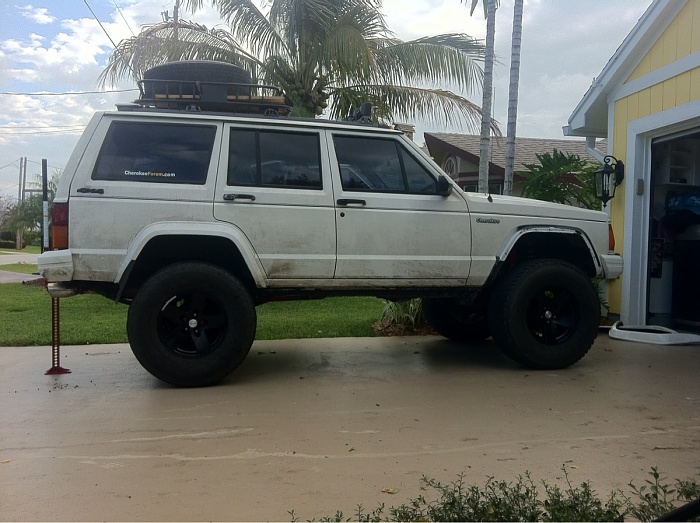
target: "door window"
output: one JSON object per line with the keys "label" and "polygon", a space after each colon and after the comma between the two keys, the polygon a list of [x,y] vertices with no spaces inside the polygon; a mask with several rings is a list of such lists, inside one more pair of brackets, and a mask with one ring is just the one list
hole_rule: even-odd
{"label": "door window", "polygon": [[206,182],[216,130],[215,126],[169,124],[134,122],[113,122],[107,133],[92,175],[92,180],[126,181],[202,185]]}
{"label": "door window", "polygon": [[429,194],[436,194],[437,186],[435,178],[403,147],[394,139],[347,136],[335,136],[334,141],[343,190],[355,191],[390,192],[403,192]]}
{"label": "door window", "polygon": [[312,189],[322,189],[320,165],[319,134],[277,131],[260,131],[232,128],[230,132],[228,173],[227,185],[297,188]]}

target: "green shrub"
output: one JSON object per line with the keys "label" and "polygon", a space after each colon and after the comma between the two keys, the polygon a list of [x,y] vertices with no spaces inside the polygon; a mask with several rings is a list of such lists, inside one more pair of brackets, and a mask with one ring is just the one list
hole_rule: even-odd
{"label": "green shrub", "polygon": [[426,322],[423,313],[422,301],[419,297],[405,301],[386,301],[380,317],[380,322],[386,324],[393,325],[410,326],[412,329]]}
{"label": "green shrub", "polygon": [[[545,492],[542,496],[528,471],[511,482],[499,481],[492,477],[488,477],[484,486],[466,485],[463,473],[456,481],[446,484],[424,476],[421,480],[423,487],[433,491],[438,495],[430,501],[421,495],[400,506],[386,509],[384,503],[368,513],[359,505],[353,517],[347,518],[341,510],[331,516],[322,517],[320,521],[359,521],[368,522],[391,521],[559,521],[623,521],[627,518],[643,521],[651,521],[690,501],[700,498],[700,484],[697,479],[677,480],[674,486],[667,484],[655,466],[643,486],[637,487],[631,481],[632,500],[619,490],[612,491],[606,499],[602,500],[586,481],[576,488],[571,484],[567,469],[563,467],[566,487],[562,488],[540,481]],[[289,513],[293,521],[298,521],[298,515],[292,509]],[[691,521],[700,521],[697,517]]]}

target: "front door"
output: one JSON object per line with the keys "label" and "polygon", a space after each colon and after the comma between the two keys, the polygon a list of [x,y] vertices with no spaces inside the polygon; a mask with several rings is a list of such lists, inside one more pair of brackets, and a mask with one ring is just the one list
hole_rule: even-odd
{"label": "front door", "polygon": [[336,279],[391,280],[403,280],[405,284],[425,279],[425,285],[464,285],[469,274],[471,235],[466,202],[456,190],[448,196],[437,195],[437,181],[440,171],[428,169],[418,158],[419,154],[401,135],[373,135],[336,132],[332,134],[331,153],[333,161],[337,230],[337,252]]}

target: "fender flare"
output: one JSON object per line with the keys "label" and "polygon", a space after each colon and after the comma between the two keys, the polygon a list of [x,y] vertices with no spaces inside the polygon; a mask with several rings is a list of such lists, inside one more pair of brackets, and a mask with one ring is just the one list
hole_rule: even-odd
{"label": "fender flare", "polygon": [[258,288],[266,287],[266,276],[262,265],[251,243],[242,231],[236,227],[219,222],[185,222],[169,221],[152,223],[145,227],[131,240],[126,254],[118,271],[115,281],[120,283],[120,291],[125,284],[132,265],[149,242],[156,237],[169,235],[174,236],[204,236],[224,238],[232,242],[241,254]]}
{"label": "fender flare", "polygon": [[596,277],[601,277],[604,273],[604,267],[588,235],[582,230],[576,227],[558,226],[535,226],[523,226],[516,229],[511,232],[504,242],[497,256],[497,260],[501,262],[505,261],[519,240],[525,236],[534,233],[575,235],[579,237],[587,248],[596,273]]}

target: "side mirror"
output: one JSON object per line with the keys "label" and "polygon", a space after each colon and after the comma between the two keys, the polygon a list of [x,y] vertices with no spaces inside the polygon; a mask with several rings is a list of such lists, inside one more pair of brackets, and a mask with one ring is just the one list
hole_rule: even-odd
{"label": "side mirror", "polygon": [[452,191],[453,187],[452,185],[444,175],[439,175],[437,182],[437,194],[441,196],[446,197],[450,195]]}

